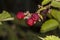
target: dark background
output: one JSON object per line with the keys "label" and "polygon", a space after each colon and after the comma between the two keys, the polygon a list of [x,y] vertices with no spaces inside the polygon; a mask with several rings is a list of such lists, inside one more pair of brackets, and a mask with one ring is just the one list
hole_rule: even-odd
{"label": "dark background", "polygon": [[16,13],[18,11],[23,11],[24,12],[28,10],[31,12],[35,12],[38,8],[38,6],[36,5],[41,4],[42,0],[0,0],[0,12],[3,10],[7,10],[7,11]]}

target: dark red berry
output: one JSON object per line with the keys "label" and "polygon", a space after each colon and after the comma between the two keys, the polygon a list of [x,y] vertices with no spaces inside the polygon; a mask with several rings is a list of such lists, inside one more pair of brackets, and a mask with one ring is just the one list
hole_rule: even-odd
{"label": "dark red berry", "polygon": [[29,18],[27,21],[27,23],[29,26],[33,26],[34,24],[34,23],[33,19]]}
{"label": "dark red berry", "polygon": [[32,17],[31,18],[35,21],[37,21],[39,19],[39,15],[36,13],[32,14]]}
{"label": "dark red berry", "polygon": [[49,9],[44,9],[46,10],[42,10],[41,13],[42,14],[44,15],[48,13]]}
{"label": "dark red berry", "polygon": [[16,16],[18,20],[19,19],[23,19],[25,17],[24,12],[18,12]]}

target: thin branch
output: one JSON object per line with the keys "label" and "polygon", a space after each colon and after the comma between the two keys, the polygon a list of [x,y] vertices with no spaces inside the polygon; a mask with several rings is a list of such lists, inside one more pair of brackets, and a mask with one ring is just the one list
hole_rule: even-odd
{"label": "thin branch", "polygon": [[40,39],[45,40],[45,39],[39,36],[36,36]]}
{"label": "thin branch", "polygon": [[13,21],[15,19],[13,18],[9,18],[1,20],[0,21]]}

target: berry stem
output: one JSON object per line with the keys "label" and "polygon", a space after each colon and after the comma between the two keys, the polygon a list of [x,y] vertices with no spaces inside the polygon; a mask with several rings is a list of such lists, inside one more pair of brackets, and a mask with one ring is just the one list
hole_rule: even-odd
{"label": "berry stem", "polygon": [[36,13],[41,13],[39,12],[48,8],[50,8],[51,5],[50,4],[44,7],[42,5],[42,7],[38,9]]}

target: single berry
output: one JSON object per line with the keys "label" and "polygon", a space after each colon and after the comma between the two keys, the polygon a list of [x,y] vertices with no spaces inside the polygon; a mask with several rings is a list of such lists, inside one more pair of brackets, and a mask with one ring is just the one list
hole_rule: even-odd
{"label": "single berry", "polygon": [[34,24],[34,23],[33,19],[29,18],[28,20],[27,18],[27,23],[29,26],[33,26]]}
{"label": "single berry", "polygon": [[49,9],[44,9],[46,10],[42,10],[41,13],[41,14],[46,15],[47,14]]}
{"label": "single berry", "polygon": [[16,16],[18,20],[19,19],[23,19],[25,17],[24,12],[18,12]]}
{"label": "single berry", "polygon": [[39,19],[39,15],[36,13],[32,14],[32,17],[31,18],[35,21],[37,21]]}

